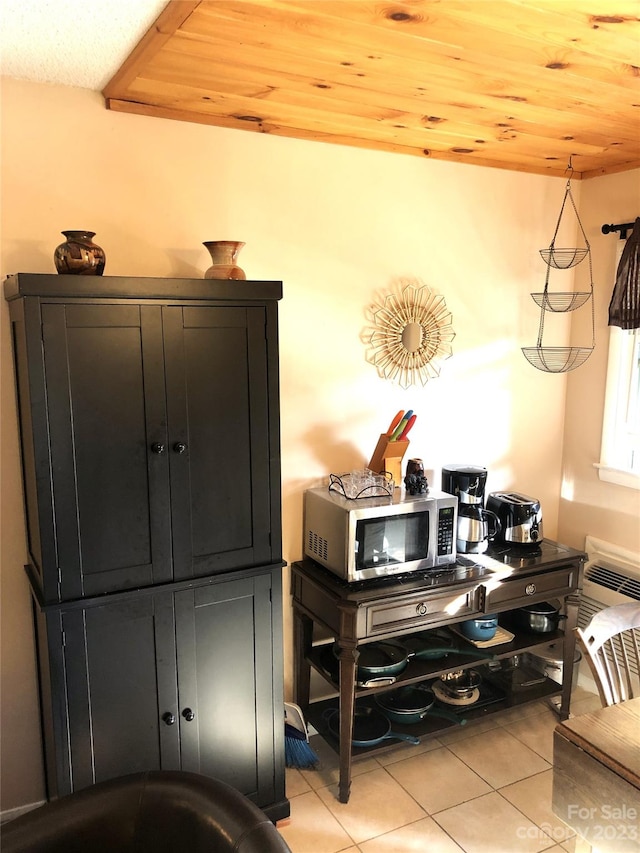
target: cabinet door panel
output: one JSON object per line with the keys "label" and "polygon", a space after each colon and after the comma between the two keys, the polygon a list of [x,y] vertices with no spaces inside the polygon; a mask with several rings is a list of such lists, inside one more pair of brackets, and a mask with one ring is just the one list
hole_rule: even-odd
{"label": "cabinet door panel", "polygon": [[[269,562],[271,521],[268,394],[265,321],[264,308],[167,307],[164,315],[173,515],[172,520],[174,568],[175,577],[201,576],[235,568]],[[177,443],[185,444],[188,450],[180,454],[173,449]]]}
{"label": "cabinet door panel", "polygon": [[167,456],[148,452],[152,441],[166,442],[166,435],[160,309],[148,308],[142,318],[139,306],[47,305],[43,307],[43,328],[47,382],[54,500],[62,599],[145,585],[171,578],[169,531],[161,516],[168,511],[168,465]]}
{"label": "cabinet door panel", "polygon": [[176,770],[179,766],[179,737],[177,725],[168,726],[161,720],[165,711],[177,714],[173,599],[170,593],[140,596],[132,600],[65,612],[62,618],[68,711],[71,772],[70,789],[74,790],[123,774],[163,768]]}
{"label": "cabinet door panel", "polygon": [[[182,760],[182,769],[222,778],[260,804],[272,802],[274,795],[274,722],[271,590],[271,577],[267,575],[216,584],[176,594],[176,626]],[[182,714],[188,707],[196,713],[190,722]]]}

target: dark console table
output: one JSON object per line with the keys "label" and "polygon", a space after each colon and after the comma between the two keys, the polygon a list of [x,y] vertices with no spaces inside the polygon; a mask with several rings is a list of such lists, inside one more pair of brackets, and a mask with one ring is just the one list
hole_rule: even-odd
{"label": "dark console table", "polygon": [[[546,539],[533,551],[496,550],[482,555],[461,555],[453,566],[430,571],[348,584],[310,559],[292,565],[292,589],[294,618],[295,700],[302,708],[308,720],[340,755],[339,801],[349,802],[352,759],[399,743],[396,739],[370,746],[352,747],[355,704],[374,701],[376,694],[404,685],[428,682],[446,673],[489,665],[487,684],[497,684],[487,700],[459,709],[467,723],[521,703],[560,694],[558,713],[561,721],[569,717],[575,642],[574,635],[585,554]],[[456,652],[437,659],[412,659],[394,683],[372,688],[357,684],[357,662],[361,645],[375,641],[404,638],[445,626],[454,632],[456,623],[487,613],[498,613],[500,625],[515,635],[512,640],[484,649],[487,659],[479,659],[477,647],[456,634]],[[526,689],[500,689],[499,662],[558,640],[563,640],[563,684],[547,678]],[[526,604],[560,598],[564,615],[563,630],[541,634],[515,630],[511,612]],[[410,726],[393,725],[393,731],[429,737],[457,723],[428,714],[423,720]],[[334,698],[310,702],[310,675],[312,666],[331,686]],[[327,713],[339,713],[339,738],[334,737],[327,724]]]}

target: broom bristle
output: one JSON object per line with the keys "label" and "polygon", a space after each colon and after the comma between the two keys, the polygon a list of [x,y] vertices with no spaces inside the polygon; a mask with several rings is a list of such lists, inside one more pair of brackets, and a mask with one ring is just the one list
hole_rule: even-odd
{"label": "broom bristle", "polygon": [[310,769],[315,767],[319,762],[319,758],[308,742],[306,736],[295,727],[285,724],[285,762],[287,767],[299,769]]}

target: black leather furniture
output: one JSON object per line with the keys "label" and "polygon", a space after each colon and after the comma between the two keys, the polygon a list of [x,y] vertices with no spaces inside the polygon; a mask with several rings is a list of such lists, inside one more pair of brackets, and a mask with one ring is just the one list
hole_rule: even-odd
{"label": "black leather furniture", "polygon": [[44,805],[5,824],[0,831],[0,848],[3,853],[118,853],[229,853],[290,853],[290,849],[264,813],[241,793],[221,781],[186,772],[157,771],[130,775],[98,784]]}

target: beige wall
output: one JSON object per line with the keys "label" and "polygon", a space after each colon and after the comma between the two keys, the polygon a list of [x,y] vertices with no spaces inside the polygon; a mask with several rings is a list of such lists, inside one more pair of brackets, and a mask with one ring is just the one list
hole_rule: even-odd
{"label": "beige wall", "polygon": [[[559,537],[568,544],[583,548],[585,533],[640,554],[640,490],[600,481],[594,463],[600,462],[600,454],[608,349],[608,308],[615,278],[618,234],[602,235],[601,224],[633,222],[640,213],[640,169],[629,172],[594,179],[585,183],[581,193],[580,216],[592,250],[596,336],[596,348],[583,367],[569,374],[564,433],[563,479],[559,518]],[[577,315],[572,330],[574,345],[581,345],[589,341],[591,333],[590,315],[583,309]],[[576,289],[589,290],[589,271],[584,261],[576,270]]]}
{"label": "beige wall", "polygon": [[[539,314],[529,292],[543,289],[545,269],[537,250],[549,244],[565,187],[562,180],[107,112],[97,93],[4,80],[2,96],[2,208],[1,277],[17,271],[54,272],[52,253],[64,228],[90,228],[107,253],[107,274],[201,277],[209,262],[203,240],[244,239],[241,263],[250,278],[283,280],[281,363],[284,557],[290,562],[301,557],[302,490],[329,475],[364,465],[392,415],[401,407],[419,413],[409,452],[437,470],[445,462],[469,462],[489,468],[489,489],[514,488],[541,498],[547,536],[557,536],[566,377],[540,373],[526,362],[519,347],[536,343]],[[2,719],[2,810],[40,799],[42,793],[29,596],[22,568],[25,555],[6,303],[0,299],[2,343]],[[379,377],[366,360],[360,335],[370,301],[402,277],[416,277],[445,296],[456,332],[453,357],[443,363],[440,378],[406,392]],[[285,621],[287,689],[290,683],[290,616],[287,599]],[[559,321],[556,343],[565,343],[569,321]]]}

